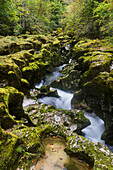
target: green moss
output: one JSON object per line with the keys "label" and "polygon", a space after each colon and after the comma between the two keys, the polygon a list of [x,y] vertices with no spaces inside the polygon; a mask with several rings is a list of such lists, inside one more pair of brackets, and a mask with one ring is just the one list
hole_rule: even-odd
{"label": "green moss", "polygon": [[0,169],[3,170],[8,168],[9,166],[12,170],[12,168],[16,168],[17,167],[16,163],[18,159],[18,155],[19,156],[16,150],[16,146],[17,147],[19,143],[18,141],[18,137],[12,134],[5,132],[0,126]]}
{"label": "green moss", "polygon": [[[13,133],[18,136],[18,138],[22,140],[23,142],[17,149],[17,150],[19,153],[23,153],[22,157],[20,157],[20,163],[22,166],[25,161],[27,167],[31,161],[31,160],[33,156],[33,160],[36,160],[45,154],[45,149],[43,145],[42,144],[42,139],[46,137],[46,135],[51,133],[52,131],[53,133],[54,128],[49,125],[44,125],[46,126],[36,127],[30,127],[30,128],[23,126],[23,129],[22,127],[21,129],[19,125],[18,128],[13,130]],[[24,154],[24,158],[23,156]]]}
{"label": "green moss", "polygon": [[[12,127],[16,122],[12,116],[15,116],[19,118],[20,117],[23,115],[24,115],[23,109],[22,107],[23,93],[20,92],[16,89],[12,87],[7,87],[5,88],[0,88],[0,97],[2,104],[2,109],[3,113],[2,111],[1,116],[2,114],[4,115],[5,113],[5,116],[2,117],[0,121],[3,128],[4,127],[6,129]],[[10,120],[10,124],[9,122]]]}
{"label": "green moss", "polygon": [[6,56],[4,57],[0,57],[0,71],[2,76],[2,74],[5,75],[3,74],[7,75],[9,71],[13,71],[17,73],[18,74],[20,74],[20,70],[18,66],[13,62],[15,61],[11,61],[13,60],[9,57],[11,56]]}
{"label": "green moss", "polygon": [[93,143],[89,140],[84,137],[76,135],[74,136],[75,135],[68,137],[67,140],[68,141],[67,144],[67,153],[72,155],[77,156],[82,159],[86,161],[91,167],[93,169],[95,169],[93,170],[100,168],[98,169],[103,169],[107,170],[108,169],[113,169],[113,166],[111,156],[113,159],[113,155],[108,148],[103,145],[101,148],[101,145],[99,143],[95,144]]}
{"label": "green moss", "polygon": [[53,42],[53,46],[58,47],[60,47],[60,41],[57,39],[56,38]]}

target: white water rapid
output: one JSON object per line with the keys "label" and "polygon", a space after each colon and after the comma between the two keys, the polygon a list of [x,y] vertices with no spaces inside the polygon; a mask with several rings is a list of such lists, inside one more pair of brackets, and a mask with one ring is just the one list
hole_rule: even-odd
{"label": "white water rapid", "polygon": [[[93,113],[87,113],[84,111],[85,116],[90,120],[91,124],[91,125],[87,127],[82,130],[84,136],[94,142],[99,142],[103,144],[105,144],[105,143],[102,139],[101,141],[101,136],[105,129],[103,120],[101,119]],[[46,104],[53,105],[57,108],[59,109],[62,108],[68,110],[72,109],[71,108],[71,100],[73,96],[73,93],[69,92],[66,92],[62,90],[58,89],[56,89],[60,97],[59,98],[55,97],[47,97],[39,98],[38,101]],[[62,73],[60,73],[60,71],[64,65],[63,66],[57,67],[54,69],[53,73],[47,74],[45,80],[43,80],[38,84],[35,85],[36,88],[39,88],[44,85],[48,85],[53,81],[62,75]],[[30,104],[32,104],[36,103],[36,101],[28,99],[29,100],[25,99],[23,106]],[[52,90],[52,87],[51,88]]]}
{"label": "white water rapid", "polygon": [[46,75],[45,80],[41,80],[41,82],[40,83],[35,85],[36,88],[40,88],[41,86],[48,85],[53,81],[60,77],[61,75],[62,77],[62,73],[60,72],[62,69],[66,64],[63,65],[55,68],[53,72]]}
{"label": "white water rapid", "polygon": [[[53,105],[58,109],[62,108],[68,110],[72,109],[71,108],[71,100],[73,96],[73,93],[62,91],[64,90],[56,89],[58,93],[58,94],[60,97],[59,98],[55,97],[45,97],[38,99],[38,101],[49,105]],[[51,88],[49,89],[54,89],[52,88]]]}
{"label": "white water rapid", "polygon": [[[101,141],[101,136],[105,129],[103,120],[98,117],[95,113],[87,113],[84,111],[85,116],[90,120],[91,124],[91,125],[83,129],[82,131],[85,137],[89,139],[94,142],[99,142],[103,144],[105,144],[105,143],[102,139]],[[60,96],[59,98],[55,97],[47,97],[39,98],[38,100],[39,102],[51,105],[53,105],[57,108],[59,109],[62,108],[68,110],[72,109],[71,108],[71,100],[73,96],[73,93],[62,91],[64,90],[56,89],[58,93],[59,97]],[[51,82],[57,78],[62,75],[59,71],[61,70],[64,65],[56,68],[55,68],[54,72],[46,76],[45,81],[41,81],[41,83],[36,85],[37,88],[38,86],[38,88],[42,86],[42,85],[46,85],[51,83]],[[51,88],[52,90],[52,87]]]}
{"label": "white water rapid", "polygon": [[105,144],[105,141],[103,140],[101,140],[101,136],[105,129],[104,122],[104,121],[97,116],[96,115],[95,113],[86,113],[84,110],[84,114],[86,118],[87,117],[90,121],[91,123],[92,124],[82,130],[83,133],[85,137],[89,139],[94,142],[99,142],[103,144]]}

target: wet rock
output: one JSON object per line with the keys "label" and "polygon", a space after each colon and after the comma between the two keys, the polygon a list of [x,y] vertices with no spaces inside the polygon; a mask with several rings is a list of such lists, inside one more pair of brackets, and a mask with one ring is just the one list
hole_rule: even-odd
{"label": "wet rock", "polygon": [[[112,95],[112,50],[109,50],[112,48],[112,44],[107,44],[106,40],[84,40],[76,43],[75,47],[75,51],[78,49],[80,49],[81,53],[79,53],[79,50],[76,57],[76,53],[72,60],[72,63],[75,59],[78,63],[78,67],[77,65],[76,70],[81,70],[80,73],[80,79],[78,88],[74,95],[72,99],[72,107],[83,108],[84,108],[88,111],[92,111],[92,110],[100,117],[104,120],[106,127],[107,133],[108,131],[107,129],[112,126],[112,121],[110,120],[113,115],[112,114],[113,110]],[[106,45],[108,47],[105,47],[105,43]],[[108,116],[109,117],[111,118],[109,120]]]}
{"label": "wet rock", "polygon": [[113,169],[113,155],[111,151],[105,146],[100,144],[100,143],[95,144],[93,143],[89,140],[83,137],[77,135],[73,136],[75,135],[68,137],[67,140],[68,140],[66,150],[65,148],[66,153],[72,156],[76,157],[76,156],[88,163],[92,169],[107,169]]}
{"label": "wet rock", "polygon": [[15,124],[17,124],[17,121],[13,118],[20,119],[23,117],[27,119],[29,125],[33,124],[28,115],[24,113],[24,111],[22,106],[23,96],[24,96],[22,92],[20,92],[16,89],[12,87],[9,87],[5,88],[0,88],[0,100],[1,112],[0,121],[2,128],[6,129],[10,128]]}
{"label": "wet rock", "polygon": [[75,89],[77,90],[79,86],[80,76],[80,72],[77,70],[74,69],[78,66],[77,65],[76,63],[75,63],[71,65],[70,63],[70,65],[66,67],[66,66],[63,68],[62,73],[65,75],[60,77],[59,78],[51,83],[51,86],[55,88],[59,88],[65,90],[75,90]]}
{"label": "wet rock", "polygon": [[[33,119],[37,118],[39,124],[49,124],[53,127],[59,125],[57,126],[61,127],[65,129],[67,134],[73,134],[71,133],[76,132],[80,134],[82,129],[86,127],[91,124],[90,123],[89,120],[85,117],[83,112],[78,110],[69,110],[69,111],[61,109],[55,109],[53,106],[52,108],[48,105],[43,104],[39,105],[35,105],[35,113],[33,108],[32,107],[29,113],[32,118]],[[73,127],[76,126],[76,128]]]}
{"label": "wet rock", "polygon": [[59,96],[56,89],[51,89],[50,91],[50,86],[49,85],[46,85],[42,86],[39,90],[38,88],[36,89],[31,89],[30,91],[30,95],[33,97],[41,98],[42,97],[48,96],[55,97],[59,97]]}

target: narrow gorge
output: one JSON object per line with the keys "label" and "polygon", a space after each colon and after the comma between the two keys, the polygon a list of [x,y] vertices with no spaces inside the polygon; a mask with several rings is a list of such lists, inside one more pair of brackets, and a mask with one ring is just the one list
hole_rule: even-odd
{"label": "narrow gorge", "polygon": [[[32,35],[24,34],[17,36],[0,36],[0,111],[0,169],[3,170],[8,169],[15,170],[26,169],[39,170],[39,168],[45,170],[49,169],[74,170],[76,169],[81,170],[113,169],[113,104],[112,100],[113,96],[113,46],[107,38],[101,40],[97,39],[78,38],[71,34],[68,35],[57,31],[46,36],[42,35]],[[50,160],[53,163],[50,165]]]}

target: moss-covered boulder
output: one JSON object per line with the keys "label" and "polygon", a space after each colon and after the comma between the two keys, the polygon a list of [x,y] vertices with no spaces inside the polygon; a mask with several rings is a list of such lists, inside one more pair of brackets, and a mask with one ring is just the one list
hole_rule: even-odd
{"label": "moss-covered boulder", "polygon": [[33,44],[26,39],[27,40],[23,39],[23,37],[20,38],[15,36],[9,36],[1,38],[0,42],[1,40],[0,51],[0,55],[5,55],[12,54],[18,52],[22,50],[28,50],[33,48]]}
{"label": "moss-covered boulder", "polygon": [[[4,115],[2,116],[1,117],[1,126],[6,129],[9,128],[16,123],[16,122],[12,116],[15,116],[18,120],[18,118],[20,119],[24,114],[24,112],[22,106],[23,97],[23,93],[21,93],[16,89],[12,87],[9,87],[5,88],[0,88],[0,101],[2,108],[1,106],[2,110],[1,115]],[[10,120],[10,124],[9,122]]]}
{"label": "moss-covered boulder", "polygon": [[[113,79],[112,69],[113,71],[112,62],[113,58],[112,51],[112,44],[107,40],[106,39],[102,40],[98,40],[98,39],[94,40],[90,40],[86,39],[87,40],[82,40],[77,42],[73,50],[75,49],[75,53],[74,55],[74,51],[73,54],[72,62],[76,61],[79,65],[73,69],[79,71],[80,75],[80,79],[78,84],[78,88],[73,97],[71,103],[72,103],[72,107],[83,108],[84,108],[88,111],[93,111],[104,120],[106,128],[106,131],[104,136],[103,134],[103,139],[107,138],[106,139],[107,143],[112,141],[110,136],[109,133],[111,134],[112,125],[113,109],[112,97],[113,93],[112,84],[113,82],[112,77]],[[78,50],[78,54],[76,51],[78,49],[80,49],[80,53]],[[109,139],[107,140],[108,135]]]}
{"label": "moss-covered boulder", "polygon": [[[113,78],[111,77],[110,76],[108,72],[101,72],[103,73],[99,73],[99,75],[93,79],[93,80],[86,83],[85,83],[83,87],[84,93],[87,103],[89,103],[90,107],[93,103],[93,101],[96,102],[97,100],[97,103],[95,103],[96,107],[96,109],[95,107],[96,113],[98,109],[98,112],[100,107],[103,113],[108,111],[112,112],[112,98],[113,90],[112,86],[113,82]],[[107,98],[107,102],[106,100]]]}
{"label": "moss-covered boulder", "polygon": [[10,128],[15,124],[17,124],[17,121],[15,120],[21,120],[19,119],[24,118],[28,121],[27,124],[32,125],[33,125],[32,121],[27,114],[25,114],[22,106],[23,98],[24,96],[22,92],[20,92],[16,89],[12,87],[8,87],[4,88],[0,88],[0,107],[1,105],[0,110],[1,110],[0,115],[0,121],[2,128],[6,129]]}
{"label": "moss-covered boulder", "polygon": [[23,86],[21,79],[23,78],[22,71],[23,68],[27,68],[26,67],[29,63],[31,59],[32,57],[33,59],[33,55],[31,54],[31,50],[25,51],[27,50],[19,52],[18,52],[14,54],[5,56],[1,56],[0,61],[0,83],[1,81],[2,85],[5,80],[7,86],[7,84],[18,89],[21,89],[21,86]]}
{"label": "moss-covered boulder", "polygon": [[[31,163],[31,166],[37,162],[39,158],[44,156],[45,152],[45,149],[42,143],[42,141],[46,136],[54,131],[54,128],[49,125],[47,125],[36,127],[27,127],[20,124],[20,125],[15,126],[12,130],[13,130],[13,134],[17,136],[21,142],[21,143],[17,148],[16,150],[21,154],[17,165],[21,168],[27,168]],[[33,159],[33,163],[32,161]]]}
{"label": "moss-covered boulder", "polygon": [[[87,54],[84,56],[79,58],[79,62],[81,67],[82,65],[81,69],[82,67],[84,70],[85,66],[87,70],[88,69],[83,75],[82,80],[84,83],[91,80],[97,76],[99,76],[97,75],[101,72],[107,71],[105,72],[110,72],[110,67],[112,59],[112,55],[110,53],[98,52],[91,52],[90,55],[87,56]],[[87,67],[89,64],[89,68]],[[80,62],[81,61],[83,62]]]}
{"label": "moss-covered boulder", "polygon": [[72,155],[70,156],[78,157],[86,162],[90,165],[90,168],[94,170],[99,169],[99,170],[102,169],[106,170],[109,169],[113,170],[113,154],[106,146],[102,145],[99,143],[93,143],[89,140],[84,137],[80,136],[79,136],[75,134],[67,138],[67,143],[66,150],[67,154]]}
{"label": "moss-covered boulder", "polygon": [[39,137],[41,132],[45,129],[39,130],[39,129],[35,127],[31,127],[23,126],[22,130],[21,128],[19,129],[13,130],[13,134],[14,134],[19,137],[19,140],[20,138],[23,142],[22,146],[23,148],[24,149],[28,152],[35,153],[40,152],[40,154],[44,154],[44,149],[41,143],[40,137]]}
{"label": "moss-covered boulder", "polygon": [[17,64],[14,63],[16,62],[13,62],[10,56],[1,56],[0,59],[0,74],[1,72],[0,76],[2,80],[3,79],[7,78],[8,72],[11,71],[12,71],[18,74],[19,75],[21,75],[21,72]]}
{"label": "moss-covered boulder", "polygon": [[59,96],[56,89],[50,89],[50,86],[49,85],[45,85],[43,86],[39,89],[40,88],[31,89],[30,91],[30,95],[33,97],[41,98],[47,96],[55,97],[59,97]]}
{"label": "moss-covered boulder", "polygon": [[15,62],[14,63],[18,65],[20,69],[21,69],[26,66],[27,66],[30,61],[31,59],[32,61],[33,55],[31,51],[32,50],[23,50],[14,54],[10,55],[11,59]]}
{"label": "moss-covered boulder", "polygon": [[[57,131],[60,127],[62,129],[64,128],[65,133],[68,134],[73,134],[71,133],[76,132],[80,134],[82,129],[89,125],[91,125],[90,124],[89,120],[85,117],[83,112],[79,110],[69,110],[69,111],[61,109],[55,109],[55,107],[53,106],[48,105],[44,104],[41,104],[37,105],[31,105],[27,110],[28,114],[30,115],[33,120],[35,124],[49,124],[54,127],[56,127]],[[57,130],[57,126],[59,127]]]}
{"label": "moss-covered boulder", "polygon": [[1,128],[0,126],[0,168],[1,170],[12,169],[16,169],[17,167],[17,163],[19,159],[19,154],[16,149],[19,146],[20,142],[19,138],[15,135],[7,132],[2,129]]}

